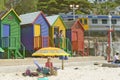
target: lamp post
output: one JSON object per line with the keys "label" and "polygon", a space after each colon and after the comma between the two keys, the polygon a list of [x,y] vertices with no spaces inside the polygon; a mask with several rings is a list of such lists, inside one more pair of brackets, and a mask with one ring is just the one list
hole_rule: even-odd
{"label": "lamp post", "polygon": [[108,38],[108,42],[109,52],[107,58],[108,61],[110,61],[110,56],[112,53],[112,31],[111,24],[111,20],[112,16],[109,14],[108,18],[109,16],[109,25]]}
{"label": "lamp post", "polygon": [[75,9],[76,11],[79,7],[79,5],[71,4],[70,7],[73,11],[73,20],[75,20]]}

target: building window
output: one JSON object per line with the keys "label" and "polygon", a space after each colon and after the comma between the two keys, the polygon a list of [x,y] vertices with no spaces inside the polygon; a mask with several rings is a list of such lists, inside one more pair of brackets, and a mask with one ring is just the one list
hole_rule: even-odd
{"label": "building window", "polygon": [[111,20],[112,24],[117,24],[117,20],[115,19],[113,19]]}
{"label": "building window", "polygon": [[87,24],[87,19],[84,19],[84,24]]}
{"label": "building window", "polygon": [[102,24],[107,24],[107,19],[102,19]]}
{"label": "building window", "polygon": [[80,21],[83,25],[82,19],[80,19]]}
{"label": "building window", "polygon": [[98,20],[96,19],[92,19],[92,24],[97,24],[98,22]]}

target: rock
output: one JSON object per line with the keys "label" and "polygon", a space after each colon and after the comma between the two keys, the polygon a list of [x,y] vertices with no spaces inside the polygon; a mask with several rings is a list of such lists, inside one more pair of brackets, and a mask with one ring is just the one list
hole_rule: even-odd
{"label": "rock", "polygon": [[113,68],[120,67],[120,65],[116,64],[104,63],[102,63],[102,67],[112,67]]}

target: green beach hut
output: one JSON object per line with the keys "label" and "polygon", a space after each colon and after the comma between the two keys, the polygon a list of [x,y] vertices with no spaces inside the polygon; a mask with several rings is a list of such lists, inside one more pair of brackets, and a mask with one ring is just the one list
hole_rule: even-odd
{"label": "green beach hut", "polygon": [[9,11],[5,11],[0,13],[0,34],[1,32],[0,37],[0,47],[1,47],[6,50],[8,58],[24,58],[24,53],[20,51],[21,47],[23,47],[22,49],[24,48],[22,44],[21,45],[20,30],[20,23],[21,21],[17,14],[14,10],[15,9],[10,9]]}

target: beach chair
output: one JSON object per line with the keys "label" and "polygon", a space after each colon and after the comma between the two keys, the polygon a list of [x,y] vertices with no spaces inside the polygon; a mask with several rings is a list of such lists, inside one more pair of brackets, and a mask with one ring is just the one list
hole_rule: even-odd
{"label": "beach chair", "polygon": [[38,71],[46,75],[47,74],[49,74],[50,70],[46,68],[41,67],[38,62],[39,61],[35,60],[34,63],[37,67],[37,71]]}
{"label": "beach chair", "polygon": [[37,60],[34,60],[34,63],[37,67],[37,71],[41,72],[43,68],[43,67],[40,66]]}

